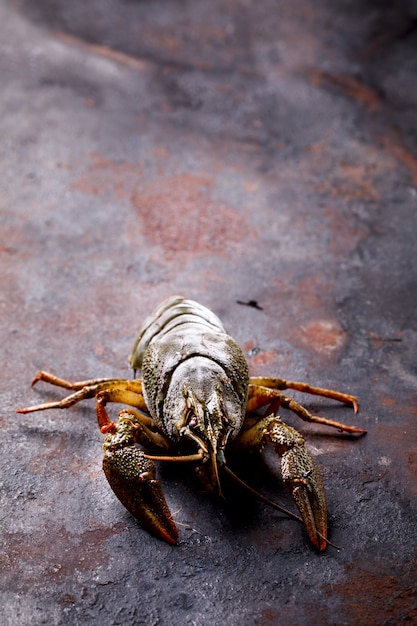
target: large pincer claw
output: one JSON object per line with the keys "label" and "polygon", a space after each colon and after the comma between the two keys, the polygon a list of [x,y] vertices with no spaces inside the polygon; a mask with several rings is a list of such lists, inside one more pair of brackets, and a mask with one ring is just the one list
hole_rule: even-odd
{"label": "large pincer claw", "polygon": [[298,507],[311,542],[320,551],[325,551],[327,544],[327,506],[322,477],[319,469],[314,459],[306,449],[302,448],[293,449],[284,455],[282,462],[282,470],[283,480],[287,485]]}
{"label": "large pincer claw", "polygon": [[142,451],[133,445],[129,445],[125,447],[119,447],[114,449],[110,446],[106,446],[103,461],[103,470],[114,493],[126,508],[141,524],[147,530],[161,539],[172,544],[178,543],[178,531],[167,504],[158,480],[155,477],[155,465],[151,460],[147,459]]}
{"label": "large pincer claw", "polygon": [[327,503],[321,473],[314,458],[305,447],[303,438],[296,430],[277,419],[270,425],[268,435],[276,450],[281,456],[281,469],[283,481],[288,487],[298,507],[311,542],[320,551],[324,551],[327,545]]}

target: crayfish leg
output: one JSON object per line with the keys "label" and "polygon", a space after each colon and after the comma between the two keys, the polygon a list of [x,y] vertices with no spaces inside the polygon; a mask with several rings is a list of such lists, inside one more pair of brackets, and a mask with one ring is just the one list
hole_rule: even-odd
{"label": "crayfish leg", "polygon": [[[275,412],[281,406],[290,410],[305,421],[329,426],[353,434],[364,434],[368,431],[344,423],[318,416],[312,415],[308,410],[295,400],[285,395],[272,386],[282,384],[285,388],[284,384],[299,391],[304,391],[308,393],[313,393],[334,399],[340,400],[340,397],[336,397],[337,392],[314,387],[306,386],[310,389],[314,389],[314,393],[300,387],[304,383],[292,383],[281,379],[269,378],[250,378],[247,408],[247,412],[255,411],[264,406],[269,406],[271,410]],[[344,403],[355,403],[353,407],[357,407],[356,398],[342,394],[345,398]],[[258,381],[269,382],[266,386],[262,386]],[[295,385],[301,385],[297,388]],[[348,402],[346,398],[350,398]]]}
{"label": "crayfish leg", "polygon": [[270,389],[275,389],[280,390],[291,389],[312,395],[316,395],[332,399],[352,406],[356,414],[359,409],[357,397],[346,393],[310,385],[306,383],[295,381],[291,381],[275,377],[250,377],[250,384],[256,386],[266,387]]}
{"label": "crayfish leg", "polygon": [[44,371],[39,371],[32,382],[32,386],[41,381],[70,390],[75,392],[60,400],[44,403],[16,410],[19,413],[27,413],[58,408],[63,409],[68,408],[85,399],[93,398],[101,393],[106,393],[110,402],[118,402],[129,405],[147,412],[147,407],[142,394],[142,381],[139,379],[133,380],[109,378],[94,379],[82,381],[71,382]]}

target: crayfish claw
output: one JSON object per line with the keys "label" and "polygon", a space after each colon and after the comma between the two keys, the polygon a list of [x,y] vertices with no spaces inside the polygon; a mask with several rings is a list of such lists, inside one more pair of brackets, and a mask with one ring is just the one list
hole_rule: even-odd
{"label": "crayfish claw", "polygon": [[304,440],[296,430],[282,422],[279,418],[275,417],[270,423],[267,429],[267,438],[274,446],[276,451],[281,457],[281,467],[282,477],[298,507],[310,540],[319,551],[324,551],[327,545],[327,506],[325,492],[321,473],[315,460],[304,445]]}
{"label": "crayfish claw", "polygon": [[178,531],[158,481],[155,477],[155,464],[146,458],[141,450],[134,446],[126,446],[115,450],[105,449],[103,461],[103,469],[112,490],[125,507],[141,524],[147,530],[159,538],[171,544],[176,544],[178,539]]}
{"label": "crayfish claw", "polygon": [[327,509],[323,485],[320,473],[315,473],[313,479],[311,475],[307,478],[297,479],[290,480],[290,490],[300,512],[308,535],[311,542],[320,552],[325,550],[327,546]]}

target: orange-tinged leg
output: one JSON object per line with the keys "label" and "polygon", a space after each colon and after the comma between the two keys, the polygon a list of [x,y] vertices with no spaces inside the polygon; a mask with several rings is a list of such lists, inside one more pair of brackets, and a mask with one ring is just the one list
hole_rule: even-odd
{"label": "orange-tinged leg", "polygon": [[129,405],[146,412],[147,410],[146,404],[142,394],[142,381],[139,379],[133,380],[110,378],[93,379],[84,381],[70,382],[44,371],[39,371],[32,382],[32,386],[41,381],[73,391],[73,393],[61,400],[44,403],[19,409],[17,413],[27,413],[57,408],[66,409],[83,400],[95,397],[101,393],[106,392],[111,402],[118,402]]}
{"label": "orange-tinged leg", "polygon": [[[251,378],[250,381],[247,406],[247,412],[252,412],[264,406],[268,406],[270,410],[277,411],[279,406],[289,409],[305,421],[326,425],[350,433],[365,434],[366,430],[322,417],[313,415],[308,410],[295,400],[283,394],[276,387],[281,384],[284,388],[290,384],[292,389],[296,389],[300,391],[307,390],[294,386],[302,383],[290,383],[281,379],[271,378]],[[309,389],[314,389],[315,395],[324,395],[340,401],[340,397],[336,397],[337,392],[309,387]],[[265,386],[258,384],[258,381],[269,383]],[[319,390],[326,392],[325,394],[319,393]],[[308,390],[307,393],[312,393]]]}
{"label": "orange-tinged leg", "polygon": [[[105,437],[103,445],[104,452],[103,469],[111,487],[115,494],[130,513],[136,517],[145,529],[171,544],[176,544],[178,537],[178,532],[159,483],[155,476],[155,464],[135,444],[139,442],[152,451],[165,452],[170,449],[169,441],[158,432],[148,412],[142,393],[142,381],[110,378],[105,378],[71,382],[44,371],[39,371],[31,385],[41,381],[73,391],[70,395],[61,400],[41,404],[20,409],[18,413],[27,413],[55,408],[66,409],[85,399],[96,397],[96,409],[98,425]],[[116,422],[110,420],[105,407],[107,402],[115,402],[129,405],[138,409],[126,409],[121,411]]]}
{"label": "orange-tinged leg", "polygon": [[319,387],[312,386],[307,383],[292,381],[275,377],[250,377],[250,384],[279,390],[291,389],[310,394],[329,398],[352,406],[356,414],[358,411],[358,401],[357,397],[346,393]]}

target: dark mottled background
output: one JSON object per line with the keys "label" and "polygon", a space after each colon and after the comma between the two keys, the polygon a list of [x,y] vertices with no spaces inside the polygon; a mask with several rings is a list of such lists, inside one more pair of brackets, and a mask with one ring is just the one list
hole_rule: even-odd
{"label": "dark mottled background", "polygon": [[[6,626],[34,624],[259,625],[395,625],[417,621],[416,589],[417,269],[417,2],[360,1],[140,0],[3,0],[0,4],[0,195],[1,297],[0,339],[2,348],[1,405],[1,620]],[[167,498],[180,528],[180,544],[173,548],[146,534],[113,496],[101,470],[101,436],[96,427],[93,401],[67,411],[17,416],[14,408],[59,397],[59,390],[29,387],[34,372],[43,367],[68,378],[130,375],[126,359],[142,320],[158,302],[172,293],[183,293],[214,309],[245,350],[252,374],[274,374],[357,393],[361,402],[360,415],[331,403],[308,399],[313,411],[368,428],[368,436],[359,439],[289,420],[305,434],[323,469],[329,499],[331,540],[343,548],[315,554],[301,526],[243,494],[231,492],[225,503],[203,495],[185,468],[160,468]],[[278,478],[274,455],[265,454],[272,471],[256,457],[242,468],[249,481],[291,507]],[[255,300],[263,310],[236,303]]]}

